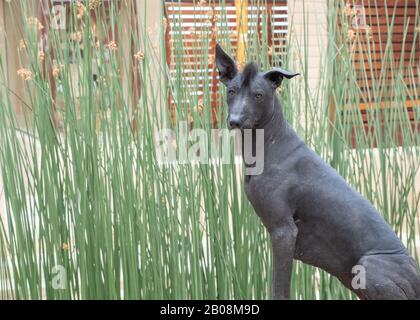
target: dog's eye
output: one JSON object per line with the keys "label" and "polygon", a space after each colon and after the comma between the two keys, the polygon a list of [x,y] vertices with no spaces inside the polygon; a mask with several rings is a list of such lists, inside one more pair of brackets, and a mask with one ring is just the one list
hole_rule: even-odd
{"label": "dog's eye", "polygon": [[256,99],[258,100],[262,98],[262,94],[260,93],[256,93],[255,96]]}
{"label": "dog's eye", "polygon": [[236,93],[237,92],[233,89],[229,89],[228,92],[228,93],[230,96],[234,96]]}

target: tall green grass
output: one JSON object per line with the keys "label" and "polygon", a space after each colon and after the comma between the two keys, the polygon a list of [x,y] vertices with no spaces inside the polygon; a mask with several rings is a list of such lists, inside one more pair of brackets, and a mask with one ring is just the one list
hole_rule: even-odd
{"label": "tall green grass", "polygon": [[[0,209],[0,298],[35,299],[165,299],[174,298],[219,299],[243,298],[264,299],[270,297],[271,255],[267,234],[243,193],[242,174],[231,155],[231,164],[160,165],[156,157],[157,131],[162,128],[173,128],[177,138],[180,134],[177,124],[181,121],[193,122],[194,127],[212,129],[211,98],[211,81],[205,81],[202,98],[194,95],[199,85],[200,67],[212,59],[210,51],[212,32],[202,39],[203,45],[194,50],[202,59],[187,86],[182,74],[183,66],[180,58],[184,48],[180,40],[168,49],[175,59],[175,73],[170,73],[167,66],[163,23],[158,30],[147,30],[150,23],[144,16],[147,7],[138,8],[138,31],[131,28],[115,2],[111,1],[109,19],[97,25],[103,35],[109,26],[114,38],[132,37],[134,50],[122,42],[98,44],[91,31],[94,22],[86,13],[79,19],[75,8],[68,24],[82,26],[78,41],[72,41],[59,30],[50,30],[48,42],[54,49],[54,64],[47,63],[57,77],[57,97],[52,101],[49,78],[43,76],[38,44],[38,25],[28,17],[34,14],[27,1],[10,4],[10,12],[22,12],[24,23],[15,28],[25,41],[25,47],[20,52],[21,66],[30,72],[30,79],[22,82],[25,87],[24,116],[16,116],[6,72],[14,73],[4,60],[0,61],[1,81],[5,86],[0,104],[0,179],[6,207]],[[300,70],[302,78],[286,84],[281,93],[284,112],[299,134],[355,187],[372,201],[417,258],[420,191],[414,186],[419,173],[419,135],[403,125],[401,146],[395,138],[396,121],[408,123],[408,115],[404,108],[398,108],[385,119],[388,135],[381,136],[380,123],[372,116],[378,148],[368,148],[371,137],[361,130],[356,132],[357,148],[350,148],[348,141],[349,123],[361,124],[360,112],[343,112],[345,105],[365,99],[358,88],[352,66],[354,62],[346,36],[348,31],[337,27],[337,13],[344,14],[335,1],[329,5],[327,47],[321,61],[319,84],[310,90],[308,75],[308,39],[289,38],[286,54],[274,58],[272,64]],[[292,275],[292,297],[296,299],[346,299],[355,297],[325,273],[297,262]],[[392,55],[391,46],[387,46],[395,86],[385,89],[394,91],[395,102],[418,101],[418,90],[406,90],[411,86],[418,89],[418,64],[404,70]],[[249,58],[259,60],[265,69],[270,63],[268,45],[259,45],[257,33],[253,32],[247,48]],[[372,114],[379,111],[385,87],[379,76],[368,94],[374,99]],[[226,114],[225,93],[221,88],[217,110],[218,126],[223,127]],[[216,30],[216,37],[226,48],[230,48],[225,23]],[[58,265],[65,270],[65,289],[54,289]],[[132,94],[138,76],[141,94],[137,104],[133,104]],[[175,123],[171,122],[168,95],[174,99]],[[262,30],[263,44],[269,33],[267,19],[263,17]],[[94,8],[99,17],[106,17],[103,5]],[[179,40],[180,34],[175,19],[173,39]],[[305,49],[292,59],[294,45]],[[334,122],[329,116],[332,105],[336,109]],[[414,110],[417,126],[419,119],[418,102]],[[130,81],[130,70],[136,69],[134,82]],[[303,20],[305,29],[309,28],[306,12]],[[251,5],[264,5],[264,1],[255,1]],[[372,55],[367,54],[367,62],[372,64]],[[93,81],[92,73],[98,74],[97,81]],[[45,61],[51,60],[46,49]],[[227,22],[223,13],[218,19]]]}

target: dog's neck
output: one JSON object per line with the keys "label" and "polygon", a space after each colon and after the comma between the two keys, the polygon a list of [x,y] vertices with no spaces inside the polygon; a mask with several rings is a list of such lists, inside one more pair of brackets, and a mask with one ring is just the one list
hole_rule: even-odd
{"label": "dog's neck", "polygon": [[[291,129],[284,116],[280,106],[280,101],[276,95],[273,100],[273,108],[271,113],[265,115],[252,130],[252,155],[255,156],[256,152],[256,138],[257,130],[263,129],[264,139],[264,162],[270,155],[274,157],[277,152],[282,149],[288,144],[288,140],[293,139],[294,133],[293,129]],[[250,176],[246,176],[246,181],[249,181]],[[245,163],[246,167],[248,165]]]}
{"label": "dog's neck", "polygon": [[284,116],[280,106],[280,102],[276,94],[273,100],[273,108],[271,114],[266,114],[264,118],[261,119],[257,129],[264,129],[264,140],[266,144],[275,141],[284,137],[287,133],[289,126]]}

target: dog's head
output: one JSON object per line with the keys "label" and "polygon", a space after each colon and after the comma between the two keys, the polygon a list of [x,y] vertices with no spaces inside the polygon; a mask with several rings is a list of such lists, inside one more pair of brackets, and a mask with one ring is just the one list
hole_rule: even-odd
{"label": "dog's head", "polygon": [[283,78],[292,78],[299,73],[294,73],[278,68],[265,72],[260,72],[256,63],[248,63],[240,74],[235,63],[231,57],[217,44],[216,49],[216,63],[219,73],[219,79],[227,88],[227,101],[229,109],[227,120],[227,125],[229,129],[247,129],[258,128],[260,124],[272,114],[274,107],[274,101],[276,88],[281,84]]}

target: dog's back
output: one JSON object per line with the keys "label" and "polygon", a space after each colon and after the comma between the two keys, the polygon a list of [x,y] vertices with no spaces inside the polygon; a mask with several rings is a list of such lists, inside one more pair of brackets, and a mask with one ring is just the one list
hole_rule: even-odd
{"label": "dog's back", "polygon": [[[295,154],[288,157],[281,165],[289,166],[288,175],[295,175],[295,183],[290,185],[289,200],[294,201],[295,212],[294,219],[298,229],[295,252],[295,258],[307,263],[321,268],[336,276],[348,287],[357,293],[361,298],[374,299],[396,298],[420,299],[420,276],[415,261],[409,255],[400,239],[368,200],[348,185],[346,181],[330,166],[326,163],[314,152],[302,143],[300,148],[295,149]],[[351,281],[354,276],[351,272],[356,265],[364,268],[366,275],[366,290],[356,290],[352,288]]]}

